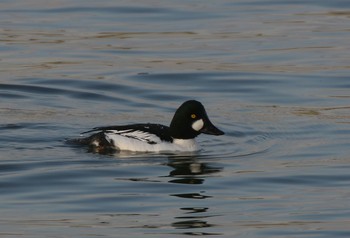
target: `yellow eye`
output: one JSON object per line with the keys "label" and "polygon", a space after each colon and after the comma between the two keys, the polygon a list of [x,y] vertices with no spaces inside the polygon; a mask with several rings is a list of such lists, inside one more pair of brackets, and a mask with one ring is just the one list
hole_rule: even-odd
{"label": "yellow eye", "polygon": [[191,118],[194,119],[196,118],[196,114],[191,114]]}

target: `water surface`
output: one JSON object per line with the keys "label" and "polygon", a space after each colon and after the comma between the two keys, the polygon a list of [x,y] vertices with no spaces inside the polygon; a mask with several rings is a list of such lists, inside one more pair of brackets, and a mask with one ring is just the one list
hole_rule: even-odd
{"label": "water surface", "polygon": [[[201,1],[122,1],[51,1],[36,0],[19,4],[15,1],[2,1],[0,12],[0,194],[0,237],[180,237],[187,236],[242,237],[349,237],[349,172],[349,107],[349,3],[345,1],[219,1],[205,3]],[[169,124],[175,110],[184,100],[195,99],[204,103],[212,122],[227,134],[220,137],[200,136],[201,151],[193,154],[154,154],[120,153],[105,155],[88,152],[87,148],[75,147],[66,144],[65,139],[75,137],[92,127],[143,122]]]}

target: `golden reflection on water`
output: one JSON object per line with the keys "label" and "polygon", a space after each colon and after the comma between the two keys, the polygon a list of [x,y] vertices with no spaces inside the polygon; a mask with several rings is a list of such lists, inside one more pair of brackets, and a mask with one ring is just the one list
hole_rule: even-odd
{"label": "golden reflection on water", "polygon": [[[350,70],[349,57],[346,53],[349,49],[347,36],[340,38],[335,35],[348,32],[348,27],[342,18],[349,15],[347,11],[333,11],[329,12],[295,12],[285,15],[272,15],[270,21],[268,16],[262,16],[263,20],[259,22],[252,16],[237,26],[226,23],[217,28],[206,30],[199,29],[194,31],[147,31],[127,32],[123,31],[101,32],[92,32],[76,31],[68,29],[48,29],[4,28],[0,30],[0,42],[12,47],[17,47],[19,51],[5,52],[1,63],[7,66],[3,71],[11,71],[15,74],[19,73],[18,69],[28,70],[28,68],[49,70],[58,68],[63,69],[71,64],[80,64],[89,67],[95,66],[96,70],[104,65],[126,69],[143,71],[145,69],[160,71],[166,69],[180,71],[202,71],[206,70],[213,71],[275,72],[296,73],[317,73],[331,71]],[[95,52],[100,57],[93,59],[79,56],[79,52]],[[77,56],[73,57],[67,53],[75,51]],[[38,58],[32,57],[35,52],[39,53]],[[256,28],[252,28],[254,21]],[[320,35],[314,35],[317,31]],[[244,28],[245,23],[248,27]]]}
{"label": "golden reflection on water", "polygon": [[350,107],[346,106],[340,106],[338,107],[327,107],[321,108],[323,107],[317,108],[299,108],[295,109],[294,113],[297,115],[302,116],[317,116],[319,119],[324,120],[331,120],[335,121],[339,123],[350,123]]}
{"label": "golden reflection on water", "polygon": [[[6,229],[0,235],[38,235],[37,229],[43,229],[44,233],[65,231],[70,236],[92,235],[92,227],[102,234],[111,235],[122,229],[131,237],[143,237],[148,234],[221,235],[232,237],[237,234],[251,234],[256,238],[263,229],[271,232],[300,230],[305,238],[309,230],[322,231],[348,230],[348,214],[337,214],[346,209],[349,193],[346,186],[349,181],[346,170],[349,165],[348,136],[345,126],[350,122],[348,86],[339,83],[333,87],[332,79],[339,75],[347,75],[350,68],[349,11],[285,5],[273,6],[242,6],[239,11],[211,19],[207,16],[194,20],[167,20],[163,25],[160,18],[136,22],[119,22],[113,16],[96,11],[96,16],[105,17],[95,22],[90,14],[95,8],[89,8],[89,14],[76,8],[73,12],[56,13],[44,12],[48,8],[59,8],[74,3],[38,1],[31,3],[20,6],[23,11],[12,12],[0,30],[1,62],[1,80],[13,91],[5,92],[0,109],[4,120],[2,153],[7,154],[10,162],[24,163],[19,170],[9,171],[18,181],[13,184],[10,176],[8,198],[3,200],[6,216],[0,222]],[[229,132],[220,142],[204,141],[206,157],[198,159],[200,163],[166,163],[166,159],[155,166],[151,156],[138,167],[133,164],[130,156],[100,157],[62,146],[62,134],[72,137],[87,127],[130,121],[168,122],[173,114],[168,111],[174,108],[183,97],[201,97],[211,106],[210,110]],[[46,160],[52,159],[59,164],[65,159],[67,168],[74,178],[79,177],[79,186],[71,185],[70,181],[58,188],[52,185],[65,179],[66,173],[48,181],[41,177],[44,172],[60,171],[57,166],[47,167]],[[180,86],[172,85],[177,79],[165,80],[172,73],[181,73],[194,72],[201,76],[215,72],[206,82],[217,79],[218,91],[212,92],[213,83],[200,87],[203,81],[198,80],[190,84],[193,75],[188,75]],[[116,161],[112,165],[123,174],[120,178],[110,170],[91,179],[91,174],[99,168],[109,169],[106,160]],[[324,88],[307,75],[329,76]],[[109,91],[114,100],[97,100],[109,86],[116,86]],[[105,195],[125,198],[121,205],[112,199],[104,205]],[[22,171],[32,176],[34,180],[22,185]],[[43,162],[35,171],[35,165],[26,165],[26,159]],[[124,208],[132,211],[109,213],[104,211]],[[44,125],[38,128],[25,128],[25,123]],[[247,73],[240,82],[233,84],[241,72]],[[61,89],[55,94],[45,93],[46,89]],[[26,14],[32,14],[37,21],[30,23]],[[160,90],[165,90],[164,96],[179,96],[173,98],[159,97]],[[68,16],[78,18],[83,17],[81,23],[73,21]],[[92,208],[104,210],[90,213],[84,211]],[[6,6],[14,3],[4,3],[2,14],[6,14]],[[21,185],[31,191],[26,191],[11,185]],[[231,73],[223,80],[219,80],[226,71]],[[96,165],[79,161],[83,157]],[[69,164],[75,159],[78,170]],[[265,80],[266,76],[275,77],[274,81]],[[96,24],[86,26],[85,19]],[[103,88],[95,95],[95,86]],[[43,89],[31,91],[33,85]],[[310,80],[317,83],[304,87]],[[207,165],[202,163],[206,158],[211,162]],[[88,81],[101,82],[91,86]],[[133,202],[127,199],[132,196],[137,199]],[[86,197],[100,198],[82,201]],[[24,130],[10,130],[22,126]],[[206,6],[199,12],[211,9]],[[249,82],[251,76],[257,81]],[[130,75],[141,76],[134,79]],[[143,107],[144,101],[150,105]],[[292,83],[278,85],[287,81]]]}

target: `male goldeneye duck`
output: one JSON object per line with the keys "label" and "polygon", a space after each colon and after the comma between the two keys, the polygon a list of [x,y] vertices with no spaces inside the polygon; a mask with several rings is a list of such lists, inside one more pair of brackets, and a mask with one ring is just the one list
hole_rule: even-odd
{"label": "male goldeneye duck", "polygon": [[137,124],[117,126],[99,127],[94,128],[91,130],[83,133],[97,132],[85,138],[76,139],[75,143],[89,146],[96,151],[103,151],[110,150],[144,152],[179,151],[188,152],[200,150],[194,138],[201,134],[201,133],[213,135],[223,135],[224,132],[215,127],[210,121],[204,108],[200,102],[194,100],[190,100],[185,102],[177,109],[169,127],[158,124]]}

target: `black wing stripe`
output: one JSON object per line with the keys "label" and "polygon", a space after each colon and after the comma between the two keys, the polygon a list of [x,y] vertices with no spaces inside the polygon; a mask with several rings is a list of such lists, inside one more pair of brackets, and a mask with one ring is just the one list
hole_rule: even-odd
{"label": "black wing stripe", "polygon": [[[131,133],[137,131],[139,131],[147,134],[153,134],[159,137],[161,140],[171,142],[173,140],[169,133],[169,127],[163,125],[157,124],[134,124],[132,125],[112,126],[100,127],[96,127],[88,131],[82,133],[82,134],[86,134],[92,132],[97,132],[95,131],[104,132],[113,131],[113,133],[120,134],[120,135],[132,137],[132,135],[126,135],[123,133]],[[156,142],[146,137],[146,141],[151,144],[155,144]],[[136,136],[137,137],[133,139],[136,139],[140,140],[142,139]]]}

